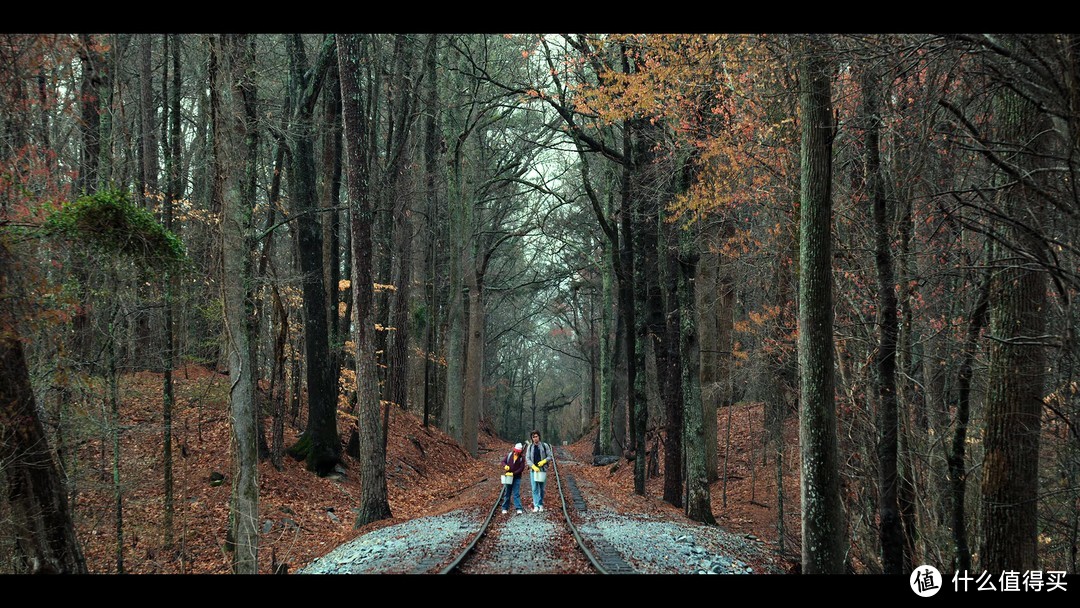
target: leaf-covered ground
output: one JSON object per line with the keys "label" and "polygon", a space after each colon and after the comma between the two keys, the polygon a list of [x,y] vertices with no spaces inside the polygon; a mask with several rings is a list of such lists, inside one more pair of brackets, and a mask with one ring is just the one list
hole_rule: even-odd
{"label": "leaf-covered ground", "polygon": [[[119,475],[123,509],[122,569],[129,573],[229,573],[231,556],[225,548],[230,481],[227,377],[195,365],[175,373],[177,403],[174,415],[174,544],[171,550],[164,549],[161,395],[162,375],[144,372],[120,378],[121,457]],[[397,409],[392,413],[388,443],[388,494],[393,517],[355,530],[353,508],[359,505],[360,485],[358,463],[345,455],[346,474],[341,478],[320,478],[306,471],[303,464],[286,456],[282,472],[266,461],[259,466],[260,570],[269,573],[276,564],[287,564],[291,572],[359,534],[413,518],[442,513],[475,501],[476,492],[468,491],[498,474],[497,460],[510,444],[481,429],[479,458],[472,458],[437,427],[424,428],[419,416]],[[107,411],[83,411],[78,459],[68,455],[65,466],[74,481],[77,532],[91,573],[118,572],[116,501]],[[776,547],[774,462],[771,453],[767,466],[761,464],[761,445],[750,445],[750,426],[761,429],[761,406],[736,406],[732,421],[726,508],[722,503],[722,481],[713,484],[713,509],[721,526],[733,532],[752,534]],[[589,499],[607,501],[620,512],[659,515],[684,520],[681,510],[661,501],[662,477],[647,481],[648,497],[634,496],[632,463],[622,461],[619,467],[574,467],[596,493]],[[798,480],[790,465],[785,477],[785,512],[789,535],[798,531]],[[591,462],[592,436],[568,447],[581,462]],[[299,420],[296,427],[286,424],[286,446],[297,438],[305,421]],[[343,439],[347,438],[350,418],[342,412],[339,423]],[[210,485],[213,472],[225,474],[224,484]],[[727,418],[720,417],[721,455]],[[786,454],[785,464],[797,462],[797,454]],[[798,553],[789,539],[787,553]]]}

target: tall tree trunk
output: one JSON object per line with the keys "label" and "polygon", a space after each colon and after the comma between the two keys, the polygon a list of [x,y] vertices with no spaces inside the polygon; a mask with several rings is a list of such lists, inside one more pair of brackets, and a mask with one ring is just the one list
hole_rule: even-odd
{"label": "tall tree trunk", "polygon": [[388,311],[390,328],[387,337],[387,405],[383,436],[383,449],[386,449],[390,409],[393,405],[407,410],[409,369],[408,345],[411,332],[408,311],[411,297],[412,243],[414,235],[410,220],[412,203],[407,186],[406,167],[411,166],[412,156],[411,135],[415,122],[419,91],[414,85],[415,53],[407,35],[395,35],[395,54],[394,79],[389,88],[389,108],[394,127],[388,143],[388,187],[386,191],[390,199],[387,204],[392,208],[392,230],[391,283],[395,288],[389,295]]}
{"label": "tall tree trunk", "polygon": [[[935,339],[931,335],[922,346],[923,353],[921,371],[925,396],[914,414],[914,422],[919,436],[928,435],[932,431],[934,436],[947,433],[949,425],[949,408],[946,395],[946,372],[938,362],[944,359],[946,350],[943,339]],[[928,492],[933,498],[931,509],[940,524],[945,525],[953,509],[951,502],[952,491],[950,488],[956,480],[951,479],[945,474],[949,466],[949,446],[944,442],[935,442],[930,445],[928,461],[930,470],[939,473],[933,476]]]}
{"label": "tall tree trunk", "polygon": [[290,174],[291,201],[296,219],[299,254],[303,285],[305,353],[307,366],[308,406],[308,423],[302,439],[289,450],[295,455],[305,457],[308,469],[320,476],[330,474],[341,459],[341,445],[337,430],[336,378],[331,377],[332,370],[327,318],[326,290],[324,282],[322,226],[317,213],[318,205],[315,184],[314,136],[312,128],[312,117],[322,81],[333,55],[333,37],[329,36],[325,41],[316,66],[309,71],[300,34],[287,35],[290,62],[291,130],[292,137],[287,139],[291,153]]}
{"label": "tall tree trunk", "polygon": [[683,363],[681,356],[682,332],[682,322],[679,295],[679,286],[681,282],[681,271],[678,260],[678,233],[672,226],[665,230],[665,241],[663,251],[664,304],[665,330],[663,342],[660,346],[666,351],[661,363],[658,350],[657,372],[664,375],[663,398],[665,408],[666,428],[663,500],[677,507],[683,507],[684,460],[683,439],[684,434]]}
{"label": "tall tree trunk", "polygon": [[107,68],[106,61],[106,54],[100,51],[98,41],[92,34],[80,34],[79,51],[82,70],[82,77],[80,87],[80,127],[82,138],[80,150],[79,170],[74,189],[76,196],[86,193],[93,193],[99,186],[100,176],[99,172],[101,145],[101,96],[107,81],[105,74]]}
{"label": "tall tree trunk", "polygon": [[340,213],[336,210],[340,205],[340,196],[343,172],[342,157],[341,112],[340,85],[335,61],[331,61],[327,69],[325,92],[322,96],[322,123],[326,125],[323,135],[320,166],[321,172],[317,183],[319,207],[322,212],[322,259],[329,338],[332,354],[331,377],[336,388],[340,375],[342,359],[339,355],[343,348],[344,339],[340,319],[339,303],[340,299]]}
{"label": "tall tree trunk", "polygon": [[466,199],[464,177],[462,173],[462,155],[467,133],[463,133],[454,149],[449,188],[449,302],[447,315],[448,331],[446,361],[446,429],[449,435],[460,443],[464,443],[465,434],[464,389],[465,356],[464,347],[466,324],[463,290],[463,274],[468,267],[465,263],[466,241],[469,232],[465,217]]}
{"label": "tall tree trunk", "polygon": [[1043,244],[1032,230],[1044,222],[1043,201],[1029,180],[1038,173],[1034,156],[1046,150],[1041,141],[1051,129],[1039,123],[1036,105],[1007,88],[1000,94],[998,110],[1002,124],[999,140],[1020,146],[1020,151],[1008,160],[1020,169],[1021,180],[1004,191],[1005,217],[1014,220],[1000,225],[1000,232],[1015,250],[997,242],[991,262],[989,348],[989,368],[986,401],[985,455],[982,488],[982,530],[984,535],[980,566],[992,572],[1032,570],[1038,568],[1037,525],[1039,443],[1046,355],[1039,337],[1044,334],[1047,303],[1047,274],[1027,261],[1044,259]]}
{"label": "tall tree trunk", "polygon": [[[497,248],[505,239],[490,243],[478,235],[472,242],[465,245],[465,262],[463,266],[468,273],[469,302],[468,319],[468,332],[466,348],[465,385],[463,410],[464,426],[464,446],[472,455],[477,456],[477,442],[480,420],[485,410],[485,397],[483,389],[485,354],[485,325],[486,319],[485,278],[491,258]],[[465,225],[469,227],[476,226],[480,220],[476,215],[483,212],[471,202],[465,206]],[[469,228],[466,234],[472,234],[480,231]]]}
{"label": "tall tree trunk", "polygon": [[[649,149],[649,139],[657,136],[654,129],[641,125],[634,142],[629,149],[639,168],[636,178],[630,182],[638,206],[636,234],[637,238],[635,290],[636,304],[644,314],[638,321],[641,325],[633,330],[645,338],[635,350],[652,352],[658,369],[666,359],[659,341],[664,332],[663,306],[660,293],[659,242],[663,216],[660,198],[664,189],[647,190],[642,182],[656,179],[659,169]],[[639,366],[643,372],[635,377],[634,402],[637,406],[633,419],[634,493],[645,495],[646,453],[645,440],[648,418],[648,402],[645,384],[648,380],[644,356],[635,353],[635,369]]]}
{"label": "tall tree trunk", "polygon": [[[786,550],[786,535],[785,506],[787,502],[785,489],[783,484],[785,452],[784,428],[785,422],[796,409],[797,362],[782,349],[777,348],[764,355],[767,380],[763,419],[763,464],[767,464],[769,445],[774,455],[774,465],[777,503],[776,512],[776,527],[779,551],[783,554]],[[780,302],[780,311],[776,324],[769,329],[770,339],[782,343],[794,329],[796,323],[792,303],[793,272],[792,267],[798,257],[798,243],[795,237],[796,230],[785,230],[786,239],[781,246],[786,255],[775,258],[772,276],[773,283],[777,286],[776,301]],[[789,217],[786,221],[793,222],[797,218]],[[755,459],[751,454],[751,467]]]}
{"label": "tall tree trunk", "polygon": [[[123,546],[123,495],[121,481],[121,427],[119,409],[119,395],[116,344],[118,339],[115,322],[118,315],[118,305],[114,302],[111,317],[108,326],[105,348],[106,368],[106,401],[109,407],[112,462],[113,497],[115,506],[115,548],[116,570],[117,574],[124,574]],[[114,272],[110,271],[109,282],[115,284],[117,278]]]}
{"label": "tall tree trunk", "polygon": [[897,473],[898,435],[899,422],[896,383],[896,356],[898,328],[894,270],[891,249],[891,224],[888,220],[887,200],[879,150],[880,112],[880,79],[867,69],[862,76],[862,109],[865,114],[866,193],[872,205],[872,220],[875,230],[875,257],[878,285],[878,308],[879,342],[876,357],[879,401],[877,454],[879,463],[878,500],[882,565],[885,574],[904,574],[904,540],[899,510]]}
{"label": "tall tree trunk", "polygon": [[[202,213],[208,212],[217,218],[221,211],[220,194],[217,190],[218,179],[214,175],[215,164],[213,160],[212,131],[215,110],[209,100],[205,87],[200,86],[193,89],[195,109],[194,136],[187,166],[182,168],[181,175],[190,173],[191,185],[190,199]],[[220,291],[220,243],[216,227],[207,222],[195,222],[188,226],[185,240],[192,260],[197,266],[198,271],[206,277],[197,288],[195,299],[212,300]],[[188,322],[190,326],[187,331],[180,331],[177,336],[179,352],[190,352],[213,365],[220,365],[220,339],[198,339],[190,349],[186,345],[191,336],[215,336],[220,333],[204,315],[192,315]],[[192,64],[199,82],[211,82],[217,62],[209,51],[209,35],[202,35],[189,49],[198,53],[197,60]]]}
{"label": "tall tree trunk", "polygon": [[979,337],[986,325],[989,290],[989,275],[983,281],[975,307],[970,316],[968,331],[964,344],[957,382],[957,401],[956,418],[951,450],[948,455],[948,476],[952,498],[952,536],[954,547],[953,571],[970,570],[972,566],[970,549],[968,541],[966,510],[966,492],[967,480],[966,455],[967,433],[970,416],[970,397],[975,357]]}
{"label": "tall tree trunk", "polygon": [[380,448],[379,393],[376,381],[374,342],[371,226],[373,217],[368,191],[370,168],[363,152],[367,147],[367,123],[362,112],[359,77],[363,37],[359,35],[343,35],[337,44],[337,51],[346,147],[347,186],[351,206],[350,221],[353,273],[352,287],[354,302],[356,337],[357,397],[360,459],[362,486],[361,503],[355,525],[359,527],[391,516],[387,494],[384,452]]}
{"label": "tall tree trunk", "polygon": [[[78,170],[73,189],[75,197],[94,193],[100,187],[102,97],[108,86],[108,52],[102,51],[100,41],[92,34],[80,34],[78,50],[82,71],[79,95],[80,112],[79,129],[81,137]],[[77,285],[77,298],[80,304],[73,316],[73,357],[75,361],[89,361],[93,359],[93,333],[90,326],[90,312],[93,306],[92,292],[87,287],[90,269],[83,255],[77,253],[73,258],[73,271]]]}
{"label": "tall tree trunk", "polygon": [[285,397],[286,388],[285,383],[285,348],[288,336],[288,315],[281,298],[277,285],[272,284],[272,297],[274,313],[274,326],[276,330],[273,351],[273,364],[270,381],[270,397],[273,420],[270,450],[270,459],[273,466],[278,470],[283,470],[284,441]]}
{"label": "tall tree trunk", "polygon": [[[175,364],[175,347],[173,301],[178,286],[175,274],[167,271],[164,278],[164,310],[165,354],[163,386],[163,458],[164,480],[164,547],[169,550],[173,544],[173,519],[174,513],[172,455],[172,411],[175,400],[172,375]],[[181,104],[180,43],[177,35],[169,34],[165,41],[171,51],[172,77],[167,106],[168,129],[168,144],[165,161],[168,184],[164,205],[164,228],[174,232],[173,204],[183,196],[180,176],[181,148]]]}
{"label": "tall tree trunk", "polygon": [[158,149],[156,115],[156,106],[154,102],[153,93],[152,50],[154,35],[150,34],[139,34],[140,44],[139,78],[140,90],[139,119],[140,129],[140,190],[137,194],[137,200],[146,208],[151,208],[151,198],[158,193]]}
{"label": "tall tree trunk", "polygon": [[[276,138],[273,169],[268,196],[267,212],[262,233],[262,247],[255,276],[258,283],[268,284],[273,310],[268,326],[270,335],[276,336],[273,342],[273,350],[268,394],[273,418],[271,441],[266,441],[266,414],[262,407],[257,408],[257,428],[259,460],[269,458],[277,470],[282,470],[284,449],[283,423],[285,390],[284,377],[285,356],[284,347],[288,334],[288,316],[280,300],[276,272],[272,263],[275,240],[274,230],[280,205],[281,183],[284,170],[286,144],[284,139],[291,108],[287,99],[282,118],[281,132]],[[262,335],[259,326],[264,316],[263,311],[267,296],[263,296],[255,301],[256,335]],[[257,387],[261,376],[258,364],[261,357],[256,355],[254,375]]]}
{"label": "tall tree trunk", "polygon": [[602,280],[600,345],[599,349],[600,369],[600,387],[598,453],[605,455],[613,454],[612,417],[614,402],[614,389],[613,366],[616,355],[612,342],[612,325],[614,290],[614,273],[613,268],[614,248],[610,243],[606,243],[602,250],[601,269]]}
{"label": "tall tree trunk", "polygon": [[[733,341],[736,295],[732,272],[733,263],[729,254],[721,252],[716,259],[716,283],[717,313],[715,319],[717,326],[717,342],[713,348],[717,351],[716,372],[716,391],[713,404],[705,404],[705,413],[713,422],[706,424],[706,440],[708,444],[718,447],[719,434],[717,416],[721,407],[728,408],[727,418],[729,423],[726,431],[730,437],[731,408],[733,404],[732,383],[733,355]],[[711,482],[719,478],[718,461],[718,449],[714,448],[708,456],[709,476]],[[729,222],[725,222],[721,233],[725,239],[733,232]],[[724,473],[726,479],[731,465],[725,452]]]}
{"label": "tall tree trunk", "polygon": [[[153,79],[152,60],[153,34],[136,35],[139,49],[139,91],[138,118],[137,185],[136,201],[144,208],[153,212],[156,200],[161,196],[158,183],[158,145],[157,108],[153,98]],[[138,281],[136,289],[139,311],[133,318],[133,327],[131,368],[157,370],[149,362],[154,351],[151,347],[151,339],[149,307],[141,303],[150,298],[146,284]],[[162,98],[162,107],[167,102]]]}
{"label": "tall tree trunk", "polygon": [[239,574],[257,574],[258,467],[255,388],[251,356],[252,326],[251,243],[253,191],[250,187],[254,163],[251,144],[255,136],[255,130],[248,113],[254,97],[254,50],[248,35],[212,35],[211,44],[217,67],[211,85],[215,108],[215,159],[223,207],[222,233],[224,272],[229,279],[222,284],[228,345],[232,431],[233,479],[230,513],[230,532],[234,542],[233,571]]}
{"label": "tall tree trunk", "polygon": [[423,348],[419,349],[423,354],[422,381],[423,419],[424,428],[428,426],[433,409],[430,400],[437,391],[430,390],[434,376],[432,369],[435,343],[434,332],[438,319],[433,280],[436,273],[435,260],[434,215],[439,206],[440,183],[440,140],[441,136],[438,118],[438,103],[439,99],[437,57],[439,35],[432,33],[428,40],[424,58],[424,66],[427,89],[424,106],[424,157],[426,198],[425,213],[418,214],[416,230],[418,234],[426,235],[423,255],[417,255],[417,270],[415,278],[418,284],[424,286],[423,305],[425,327],[415,329],[424,331]]}
{"label": "tall tree trunk", "polygon": [[700,395],[700,349],[696,324],[696,309],[695,282],[699,257],[696,251],[696,245],[687,235],[682,235],[683,244],[680,254],[680,271],[678,295],[681,306],[681,351],[685,430],[687,502],[686,513],[691,520],[716,525],[711,508],[711,500],[705,462],[705,430]]}
{"label": "tall tree trunk", "polygon": [[322,232],[322,268],[328,339],[328,385],[330,397],[336,411],[340,397],[340,384],[341,372],[347,360],[344,345],[347,339],[348,316],[343,325],[340,307],[341,295],[341,229],[340,196],[343,176],[340,84],[338,76],[336,57],[331,57],[328,62],[326,80],[321,104],[323,109],[321,122],[324,126],[320,168],[321,173],[317,179],[318,201]]}
{"label": "tall tree trunk", "polygon": [[786,554],[787,550],[786,527],[784,518],[785,514],[785,492],[783,487],[784,475],[784,446],[783,441],[777,440],[774,444],[775,451],[774,466],[776,485],[776,508],[775,512],[776,522],[775,530],[777,535],[777,552],[782,555]]}
{"label": "tall tree trunk", "polygon": [[801,130],[800,265],[799,298],[800,441],[802,457],[801,495],[802,513],[802,572],[808,574],[839,574],[844,572],[846,538],[839,488],[838,448],[834,399],[832,261],[831,229],[832,217],[831,186],[832,139],[834,132],[831,105],[831,71],[824,54],[829,52],[826,42],[817,36],[811,36],[799,47],[799,98]]}
{"label": "tall tree trunk", "polygon": [[117,112],[118,108],[115,102],[118,95],[122,96],[121,87],[127,83],[121,78],[118,87],[116,75],[120,72],[120,58],[126,54],[126,47],[134,36],[130,34],[115,34],[106,39],[107,50],[102,52],[103,66],[99,103],[99,138],[97,178],[98,182],[95,190],[117,184],[129,183],[126,173],[128,167],[126,162],[117,162],[116,155],[118,151],[123,160],[131,150],[125,148],[114,147],[114,133],[116,126],[115,121],[120,119],[120,131],[127,128],[123,117]]}
{"label": "tall tree trunk", "polygon": [[[276,137],[273,170],[268,196],[267,211],[262,232],[262,245],[255,277],[257,283],[268,284],[274,298],[279,296],[276,280],[276,272],[271,276],[275,236],[274,227],[277,221],[277,215],[280,204],[281,181],[284,170],[286,144],[284,140],[284,133],[287,127],[290,106],[287,100],[282,119],[281,134]],[[259,459],[274,458],[273,453],[278,449],[283,450],[283,446],[273,446],[266,441],[266,418],[264,410],[260,406],[257,416]],[[263,311],[267,297],[264,293],[255,303],[256,335],[261,335],[260,325],[264,316]],[[270,383],[269,399],[273,401],[276,367],[279,356],[283,357],[285,353],[276,351],[277,345],[275,341]],[[276,322],[279,332],[284,324],[287,334],[287,315],[283,322],[274,310],[272,321],[268,321],[271,336]],[[257,387],[262,375],[258,364],[262,357],[256,355],[254,375]],[[273,463],[280,470],[282,463],[278,460]]]}
{"label": "tall tree trunk", "polygon": [[914,259],[909,254],[914,225],[911,217],[913,205],[911,191],[902,191],[903,197],[900,201],[899,219],[900,245],[898,255],[902,318],[899,329],[897,349],[898,384],[897,389],[897,398],[900,405],[900,448],[903,468],[900,475],[899,502],[906,540],[905,571],[911,571],[916,563],[925,563],[923,555],[916,556],[918,550],[916,529],[917,517],[917,494],[934,475],[921,466],[915,456],[919,449],[920,442],[915,433],[915,413],[925,411],[925,391],[915,387],[913,379],[918,376],[915,363],[916,357],[913,351],[913,307],[915,288],[909,281],[913,274]]}
{"label": "tall tree trunk", "polygon": [[[635,301],[634,216],[631,181],[634,174],[630,162],[625,162],[622,167],[619,216],[620,220],[621,246],[618,254],[619,262],[615,269],[618,280],[618,307],[622,330],[622,352],[625,375],[625,411],[614,411],[615,442],[625,451],[636,448],[636,378],[638,366],[637,347],[637,326]],[[631,121],[624,121],[622,127],[624,156],[629,159],[631,154],[634,131]],[[625,48],[622,55],[626,59]]]}
{"label": "tall tree trunk", "polygon": [[[395,204],[395,231],[402,236],[395,240],[397,251],[393,259],[392,282],[396,287],[390,298],[390,334],[388,338],[387,404],[384,419],[382,442],[383,450],[387,448],[389,416],[392,407],[397,407],[404,411],[408,409],[408,379],[409,375],[408,354],[408,345],[411,325],[408,314],[411,274],[411,228],[407,219],[407,211]],[[408,207],[405,195],[400,195],[401,207]]]}
{"label": "tall tree trunk", "polygon": [[[721,405],[728,405],[734,294],[722,247],[731,230],[727,221],[720,219],[711,219],[703,229],[702,258],[699,267],[700,282],[697,286],[699,317],[698,323],[702,346],[701,381],[706,433],[706,466],[710,483],[719,479],[717,414]],[[724,501],[726,506],[726,484]]]}
{"label": "tall tree trunk", "polygon": [[[715,438],[717,425],[716,421],[719,397],[718,369],[719,351],[717,314],[719,314],[717,284],[718,260],[716,237],[719,227],[718,222],[706,220],[710,222],[702,228],[701,256],[698,268],[699,281],[696,286],[698,318],[697,322],[701,345],[700,380],[704,422],[708,433],[710,430]],[[706,470],[710,481],[715,481],[718,474],[718,454],[716,441],[706,446]]]}
{"label": "tall tree trunk", "polygon": [[484,324],[483,279],[480,275],[481,270],[475,267],[475,261],[467,267],[469,291],[468,334],[466,353],[463,414],[463,446],[473,457],[477,456],[477,444],[481,402],[483,398],[482,390],[484,339]]}
{"label": "tall tree trunk", "polygon": [[5,242],[0,240],[0,314],[0,461],[4,466],[10,522],[15,532],[13,561],[18,572],[33,573],[87,573],[87,568],[75,532],[68,501],[66,483],[62,469],[56,466],[38,411],[30,381],[29,370],[17,326],[15,296],[20,290],[11,283],[17,271]]}
{"label": "tall tree trunk", "polygon": [[588,408],[583,408],[579,436],[584,436],[598,412],[598,405],[599,361],[600,357],[599,342],[599,334],[596,317],[596,303],[598,292],[594,283],[588,297],[589,307],[587,320],[588,326],[588,355],[589,361],[588,384]]}

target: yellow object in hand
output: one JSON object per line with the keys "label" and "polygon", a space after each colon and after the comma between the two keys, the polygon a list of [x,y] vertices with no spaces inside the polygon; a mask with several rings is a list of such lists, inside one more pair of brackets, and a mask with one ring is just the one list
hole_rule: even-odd
{"label": "yellow object in hand", "polygon": [[508,465],[504,465],[504,470],[508,471],[510,470],[510,466]]}
{"label": "yellow object in hand", "polygon": [[538,466],[534,465],[532,465],[532,470],[535,472],[539,472],[540,470]]}
{"label": "yellow object in hand", "polygon": [[546,465],[547,461],[547,459],[542,459],[544,460],[539,461],[538,466],[542,466]]}
{"label": "yellow object in hand", "polygon": [[515,475],[513,473],[508,471],[508,472],[505,473],[506,476],[511,476]]}

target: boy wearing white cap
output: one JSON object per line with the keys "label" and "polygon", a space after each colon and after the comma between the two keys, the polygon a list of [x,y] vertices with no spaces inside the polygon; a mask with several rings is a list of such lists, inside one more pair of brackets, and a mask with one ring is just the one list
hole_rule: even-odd
{"label": "boy wearing white cap", "polygon": [[521,476],[525,469],[525,458],[522,452],[524,447],[521,443],[517,443],[512,450],[503,460],[504,470],[504,475],[513,475],[513,480],[509,488],[505,489],[502,513],[506,514],[510,506],[511,496],[512,495],[516,511],[519,515],[523,512],[520,491]]}

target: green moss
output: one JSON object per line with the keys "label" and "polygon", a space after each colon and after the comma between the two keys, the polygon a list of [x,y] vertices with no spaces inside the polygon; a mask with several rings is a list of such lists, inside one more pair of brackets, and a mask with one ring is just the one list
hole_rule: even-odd
{"label": "green moss", "polygon": [[58,209],[49,214],[44,225],[45,234],[64,238],[87,245],[107,255],[121,254],[129,256],[142,266],[155,269],[176,269],[186,260],[183,244],[177,236],[163,227],[150,212],[133,204],[126,192],[118,190],[106,190],[82,197],[75,201],[65,203]]}
{"label": "green moss", "polygon": [[286,453],[298,461],[306,459],[311,451],[312,445],[310,437],[307,433],[301,434],[301,436],[293,446],[287,448]]}

